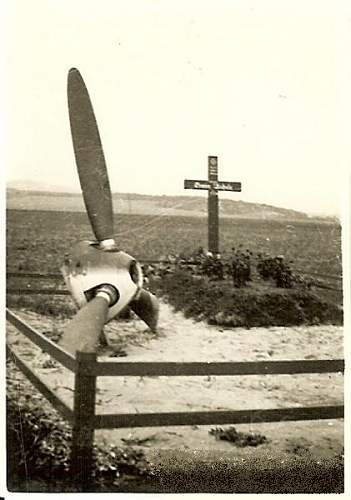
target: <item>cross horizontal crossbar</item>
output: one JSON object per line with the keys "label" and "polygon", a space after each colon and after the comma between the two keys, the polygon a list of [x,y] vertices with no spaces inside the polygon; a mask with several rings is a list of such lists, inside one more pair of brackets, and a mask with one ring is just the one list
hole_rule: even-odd
{"label": "cross horizontal crossbar", "polygon": [[216,191],[230,191],[241,192],[241,182],[226,182],[222,181],[200,180],[184,180],[184,188],[187,189],[213,190]]}

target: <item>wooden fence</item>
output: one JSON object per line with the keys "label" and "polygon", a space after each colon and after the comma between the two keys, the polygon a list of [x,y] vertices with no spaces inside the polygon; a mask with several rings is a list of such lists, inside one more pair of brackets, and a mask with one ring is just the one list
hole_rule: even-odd
{"label": "wooden fence", "polygon": [[[342,293],[342,275],[336,275],[314,272],[307,272],[296,268],[295,272],[309,280],[310,285],[319,288],[338,292]],[[25,272],[11,271],[6,274],[7,278],[31,278],[44,280],[48,279],[62,282],[62,275],[58,273],[43,273]],[[15,293],[28,294],[45,293],[49,295],[67,295],[70,293],[65,290],[57,290],[45,288],[46,289],[36,289],[26,288],[28,289],[10,288],[7,293]],[[156,265],[161,263],[161,260],[142,259],[139,261],[143,264],[152,264]],[[189,264],[194,264],[194,262],[189,262]]]}
{"label": "wooden fence", "polygon": [[21,357],[8,345],[6,354],[34,385],[72,426],[71,476],[76,484],[84,487],[90,480],[93,463],[94,430],[102,429],[189,425],[209,425],[288,421],[344,418],[344,405],[339,405],[222,411],[201,411],[187,412],[120,414],[95,414],[96,392],[97,377],[106,376],[233,376],[283,374],[296,374],[344,372],[344,360],[315,360],[232,362],[141,362],[99,361],[94,353],[77,352],[75,357],[65,351],[59,346],[27,324],[7,308],[6,319],[32,342],[74,374],[74,397],[73,408],[69,407]]}

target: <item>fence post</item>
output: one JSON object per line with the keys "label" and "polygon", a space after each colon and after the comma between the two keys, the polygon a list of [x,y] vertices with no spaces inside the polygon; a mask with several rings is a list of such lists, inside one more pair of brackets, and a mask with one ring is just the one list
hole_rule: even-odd
{"label": "fence post", "polygon": [[77,351],[76,355],[77,365],[77,370],[75,374],[74,401],[74,420],[72,430],[71,469],[71,478],[75,486],[81,490],[87,489],[92,480],[94,430],[95,405],[96,391],[96,375],[89,375],[88,366],[96,361],[96,353],[86,353]]}

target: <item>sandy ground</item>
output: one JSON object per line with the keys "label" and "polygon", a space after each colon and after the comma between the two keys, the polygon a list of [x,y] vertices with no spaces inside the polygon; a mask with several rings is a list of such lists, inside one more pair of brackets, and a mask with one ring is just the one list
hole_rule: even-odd
{"label": "sandy ground", "polygon": [[[169,305],[161,303],[159,335],[155,336],[137,319],[127,322],[111,322],[106,328],[106,333],[117,351],[122,340],[128,342],[125,357],[112,357],[116,361],[251,361],[264,360],[331,359],[343,358],[343,328],[334,326],[251,328],[226,329],[187,319],[180,313],[174,313]],[[96,408],[97,413],[192,411],[277,408],[281,407],[343,404],[343,375],[339,373],[329,374],[217,377],[102,377],[98,379],[97,403]],[[187,453],[195,459],[198,452],[221,456],[232,455],[239,459],[266,457],[280,457],[282,461],[292,456],[320,459],[331,458],[343,451],[343,419],[329,420],[236,425],[237,430],[264,434],[268,438],[268,442],[257,447],[236,448],[232,443],[216,440],[209,432],[210,426],[185,426],[106,430],[96,431],[96,439],[121,446],[128,443],[142,448],[151,461],[155,463],[162,461],[166,450],[176,453]],[[39,351],[12,326],[8,324],[8,340],[16,351],[33,367],[68,404],[72,405],[73,375]],[[40,332],[62,329],[68,321],[46,318],[30,311],[16,310],[17,315]],[[100,357],[107,361],[109,352],[105,350]]]}

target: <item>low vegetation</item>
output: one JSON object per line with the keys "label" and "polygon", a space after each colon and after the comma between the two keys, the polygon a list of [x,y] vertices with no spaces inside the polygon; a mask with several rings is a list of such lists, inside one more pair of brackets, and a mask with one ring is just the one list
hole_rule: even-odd
{"label": "low vegetation", "polygon": [[217,427],[210,430],[208,433],[216,438],[214,439],[227,441],[232,443],[238,447],[245,447],[249,446],[252,447],[256,447],[267,442],[267,437],[259,433],[249,433],[237,431],[235,427],[230,426],[226,428]]}
{"label": "low vegetation", "polygon": [[290,266],[281,255],[275,257],[259,254],[255,257],[250,250],[234,249],[224,260],[219,256],[205,255],[201,249],[189,255],[170,255],[159,264],[145,267],[145,271],[150,288],[158,294],[163,296],[178,310],[184,312],[185,316],[206,321],[210,324],[226,327],[246,327],[285,326],[305,324],[341,324],[343,319],[342,308],[335,302],[323,300],[320,296],[311,290],[311,282],[303,279],[298,274],[294,275]]}
{"label": "low vegetation", "polygon": [[[7,462],[8,488],[12,491],[22,491],[24,481],[28,483],[35,481],[45,483],[45,491],[49,491],[58,483],[61,491],[69,489],[71,480],[69,473],[70,460],[71,432],[70,426],[64,421],[59,416],[39,393],[33,392],[33,388],[25,378],[9,363],[7,369]],[[153,472],[142,451],[128,446],[123,447],[95,445],[94,450],[93,488],[103,490],[108,490],[119,485],[126,476],[146,479],[152,476]]]}

